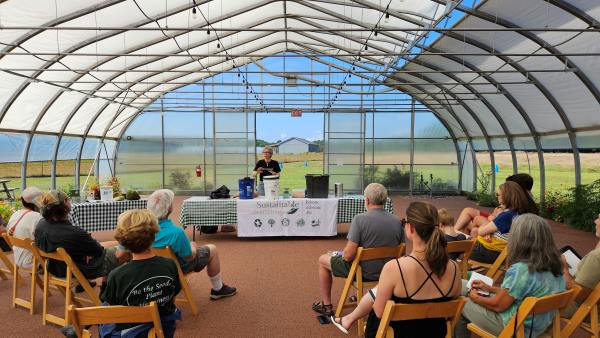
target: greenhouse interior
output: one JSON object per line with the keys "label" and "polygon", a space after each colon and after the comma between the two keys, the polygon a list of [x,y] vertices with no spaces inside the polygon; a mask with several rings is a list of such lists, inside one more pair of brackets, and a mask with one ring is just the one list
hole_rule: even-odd
{"label": "greenhouse interior", "polygon": [[[491,301],[505,294],[514,306],[502,313],[501,328],[479,326],[470,307],[488,304],[465,292],[456,318],[439,314],[434,319],[446,318],[455,337],[480,336],[510,336],[508,321],[525,303],[510,286],[513,267],[536,259],[517,255],[509,236],[525,236],[510,225],[531,212],[550,230],[550,240],[528,238],[530,256],[543,251],[563,253],[565,267],[578,264],[559,289],[576,305],[586,302],[588,310],[566,316],[567,303],[551,308],[566,320],[561,324],[546,318],[546,327],[519,321],[523,334],[583,337],[600,335],[596,304],[600,301],[600,58],[600,0],[46,0],[30,1],[0,0],[0,230],[7,235],[0,245],[0,288],[1,316],[13,319],[3,337],[81,337],[83,327],[102,337],[114,337],[100,322],[88,322],[75,309],[103,305],[153,305],[161,317],[145,325],[158,337],[316,337],[355,336],[382,337],[392,316],[393,337],[402,337],[399,324],[416,320],[415,331],[427,326],[430,314],[404,320],[375,298],[359,278],[355,279],[358,248],[388,247],[400,244],[376,245],[373,233],[359,235],[361,218],[381,206],[403,225],[400,231],[406,256],[431,239],[415,226],[414,208],[423,203],[441,209],[430,222],[448,235],[464,233],[473,246],[459,258],[464,280],[479,268],[492,280]],[[35,254],[63,247],[40,234],[54,220],[56,204],[65,208],[65,222],[80,228],[107,258],[114,246],[118,260],[140,256],[128,248],[124,230],[131,210],[151,210],[158,230],[149,246],[169,248],[179,270],[175,295],[148,294],[144,302],[109,301],[107,289],[118,288],[112,274],[87,274],[92,255],[64,249],[75,269],[58,276],[51,267],[61,257]],[[161,236],[164,220],[169,220],[182,233],[187,250],[208,273],[187,274],[188,260]],[[23,242],[10,239],[31,210],[37,217]],[[423,284],[444,283],[442,276],[424,267]],[[175,301],[180,320],[165,321],[165,305],[171,310]],[[345,326],[368,297],[369,310]],[[494,252],[490,263],[478,258],[482,249]],[[586,281],[581,268],[592,264],[596,269]],[[29,252],[29,265],[22,265],[20,249]],[[450,230],[443,228],[443,212],[450,214]],[[513,213],[506,227],[499,225],[504,213]],[[155,213],[165,197],[167,214]],[[398,287],[383,295],[396,300]],[[337,276],[334,261],[347,269]],[[522,187],[511,194],[511,179]],[[91,295],[91,306],[76,299]],[[339,306],[351,295],[355,305]],[[496,240],[503,242],[499,250],[489,248]],[[457,332],[465,320],[470,331]],[[514,177],[527,177],[526,187]],[[404,284],[404,298],[411,293]]]}

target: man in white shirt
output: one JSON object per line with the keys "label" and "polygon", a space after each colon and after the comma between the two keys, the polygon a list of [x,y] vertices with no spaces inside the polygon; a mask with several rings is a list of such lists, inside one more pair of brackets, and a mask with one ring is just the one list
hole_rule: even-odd
{"label": "man in white shirt", "polygon": [[[21,238],[29,238],[33,240],[35,228],[38,222],[42,217],[34,203],[35,198],[42,193],[38,188],[30,187],[24,190],[21,196],[21,201],[23,205],[23,208],[15,212],[11,217],[6,227],[6,230],[10,236]],[[17,247],[13,247],[15,265],[25,268],[30,268],[32,264],[32,252],[29,250]]]}

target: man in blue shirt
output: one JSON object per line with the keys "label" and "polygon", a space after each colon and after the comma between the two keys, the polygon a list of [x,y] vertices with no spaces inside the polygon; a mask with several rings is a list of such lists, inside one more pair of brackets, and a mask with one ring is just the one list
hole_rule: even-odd
{"label": "man in blue shirt", "polygon": [[156,191],[149,196],[147,207],[158,218],[160,230],[155,236],[153,247],[158,248],[169,246],[177,257],[182,269],[185,273],[202,271],[206,266],[208,276],[212,284],[212,288],[210,298],[214,300],[235,295],[236,293],[236,288],[224,284],[220,272],[220,262],[216,246],[209,244],[201,246],[197,246],[195,242],[190,242],[183,229],[172,222],[169,218],[172,208],[174,198],[174,194],[171,190],[165,189],[161,189]]}

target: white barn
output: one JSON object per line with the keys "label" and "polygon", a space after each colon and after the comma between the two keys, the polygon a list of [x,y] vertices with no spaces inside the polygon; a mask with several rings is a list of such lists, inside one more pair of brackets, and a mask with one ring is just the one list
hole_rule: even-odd
{"label": "white barn", "polygon": [[301,138],[293,137],[278,143],[270,145],[273,149],[275,154],[305,153],[308,152],[319,152],[318,145],[308,140]]}

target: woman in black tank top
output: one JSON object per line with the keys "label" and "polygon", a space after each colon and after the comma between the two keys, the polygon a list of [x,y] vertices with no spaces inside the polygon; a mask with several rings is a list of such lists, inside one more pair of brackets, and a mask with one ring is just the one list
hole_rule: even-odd
{"label": "woman in black tank top", "polygon": [[[438,215],[437,210],[433,205],[423,202],[412,202],[406,212],[408,222],[405,227],[406,236],[412,243],[412,251],[410,255],[396,260],[389,261],[382,270],[377,288],[370,291],[361,301],[358,307],[350,314],[342,318],[334,318],[336,326],[343,331],[348,329],[355,320],[365,315],[372,303],[372,309],[369,314],[365,334],[366,338],[375,337],[386,302],[390,299],[397,303],[409,304],[414,303],[443,302],[451,300],[459,296],[461,288],[459,268],[455,262],[449,259],[446,249],[446,242],[442,231],[438,226]],[[391,322],[390,327],[394,328],[394,337],[426,337],[431,338],[444,337],[447,331],[445,319],[422,319]]]}

